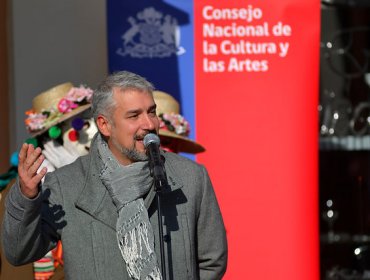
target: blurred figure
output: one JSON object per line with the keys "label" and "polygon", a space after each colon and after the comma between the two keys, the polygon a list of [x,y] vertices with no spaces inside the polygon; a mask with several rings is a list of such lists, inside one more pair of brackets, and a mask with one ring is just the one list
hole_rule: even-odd
{"label": "blurred figure", "polygon": [[[25,141],[32,144],[36,147],[40,147],[45,158],[42,168],[46,166],[49,172],[53,171],[67,164],[71,163],[80,156],[86,155],[89,151],[91,140],[97,131],[97,128],[90,112],[92,90],[83,86],[75,87],[70,83],[65,83],[56,86],[36,96],[33,100],[32,104],[33,108],[26,112],[27,117],[25,121],[26,127],[32,136]],[[6,266],[9,273],[2,269],[0,273],[0,280],[5,279],[10,279],[4,274],[12,275],[12,279],[26,279],[45,280],[64,279],[64,274],[61,268],[63,264],[62,247],[60,242],[56,249],[49,252],[41,259],[33,263],[33,267],[27,265],[20,269],[9,265],[3,257],[2,263],[6,262]],[[1,221],[3,216],[4,198],[10,187],[14,182],[12,181],[2,194],[2,198],[0,206],[1,212]],[[13,164],[14,168],[9,170],[16,170],[16,164],[13,159]],[[15,174],[11,173],[15,178]]]}
{"label": "blurred figure", "polygon": [[48,167],[49,172],[73,162],[78,157],[88,153],[92,137],[97,131],[96,125],[91,117],[90,109],[91,105],[92,90],[83,86],[75,87],[70,83],[65,83],[56,86],[40,94],[34,98],[32,102],[33,108],[25,113],[29,116],[25,121],[26,126],[32,137],[25,142],[42,147],[42,152],[46,158],[45,163]]}

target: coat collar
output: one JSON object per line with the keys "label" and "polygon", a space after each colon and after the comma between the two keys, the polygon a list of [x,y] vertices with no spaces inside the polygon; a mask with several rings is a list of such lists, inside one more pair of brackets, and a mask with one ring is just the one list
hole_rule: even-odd
{"label": "coat collar", "polygon": [[[88,157],[88,171],[85,178],[84,185],[75,203],[75,206],[115,230],[116,228],[116,223],[118,216],[117,210],[107,190],[100,180],[99,175],[101,168],[102,170],[103,164],[98,153],[96,135],[92,142],[89,156]],[[176,174],[176,172],[166,156],[166,153],[163,153],[165,160],[165,167],[167,175],[169,187],[165,192],[170,192],[183,187],[182,182]],[[146,203],[150,204],[154,197],[153,193],[147,196],[151,201]],[[154,192],[153,187],[149,192]]]}

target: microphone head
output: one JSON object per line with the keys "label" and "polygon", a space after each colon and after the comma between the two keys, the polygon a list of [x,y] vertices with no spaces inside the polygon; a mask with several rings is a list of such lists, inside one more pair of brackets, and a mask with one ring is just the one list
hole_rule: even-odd
{"label": "microphone head", "polygon": [[158,136],[159,135],[157,135],[153,133],[148,133],[150,134],[145,135],[143,141],[145,148],[146,148],[151,144],[153,143],[157,145],[158,147],[160,144],[160,140]]}

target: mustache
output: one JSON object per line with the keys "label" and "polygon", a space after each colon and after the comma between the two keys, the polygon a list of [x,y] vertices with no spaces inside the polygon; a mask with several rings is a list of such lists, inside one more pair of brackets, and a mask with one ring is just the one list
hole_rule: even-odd
{"label": "mustache", "polygon": [[154,129],[153,131],[149,131],[143,134],[136,135],[134,136],[134,140],[143,140],[146,135],[152,133],[157,135],[157,133]]}

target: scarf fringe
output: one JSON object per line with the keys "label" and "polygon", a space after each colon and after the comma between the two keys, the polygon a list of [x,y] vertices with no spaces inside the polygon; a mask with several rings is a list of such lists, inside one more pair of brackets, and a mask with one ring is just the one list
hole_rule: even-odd
{"label": "scarf fringe", "polygon": [[158,267],[155,267],[154,271],[149,274],[146,278],[145,280],[161,280],[162,278],[161,273]]}
{"label": "scarf fringe", "polygon": [[[119,231],[118,238],[119,247],[127,266],[127,270],[130,277],[134,279],[141,279],[141,273],[146,264],[150,262],[154,258],[154,253],[149,243],[148,232],[148,228],[147,224],[142,222],[138,224],[138,226],[134,228],[130,231],[125,233],[124,235],[120,234],[123,231]],[[160,271],[157,265],[153,270],[144,280],[160,280],[162,279]],[[143,255],[148,256],[143,259]]]}

